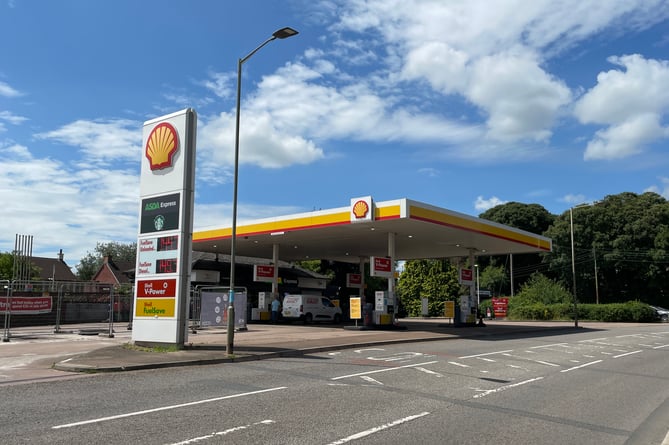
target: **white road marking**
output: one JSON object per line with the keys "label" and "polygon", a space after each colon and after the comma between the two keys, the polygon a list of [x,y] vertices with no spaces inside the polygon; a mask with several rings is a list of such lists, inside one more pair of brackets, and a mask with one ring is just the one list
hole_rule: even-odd
{"label": "white road marking", "polygon": [[639,353],[644,351],[641,350],[636,350],[638,351],[629,352],[621,354],[612,357],[614,358],[618,358],[634,354]]}
{"label": "white road marking", "polygon": [[501,354],[511,352],[514,350],[502,350],[504,351],[499,351],[486,353],[457,357],[460,359],[474,358],[486,356],[490,355]]}
{"label": "white road marking", "polygon": [[544,361],[536,360],[531,360],[534,362],[545,365],[550,366],[557,367],[560,365],[553,363]]}
{"label": "white road marking", "polygon": [[531,379],[508,385],[507,385],[494,389],[485,391],[481,393],[474,395],[473,398],[481,398],[491,394],[504,391],[523,385],[537,381],[542,380],[544,377],[539,377]]}
{"label": "white road marking", "polygon": [[438,377],[443,377],[443,375],[437,372],[421,367],[417,367],[413,369],[429,374],[434,375]]}
{"label": "white road marking", "polygon": [[483,357],[477,357],[478,360],[480,360],[488,362],[494,362],[492,363],[496,362],[495,360]]}
{"label": "white road marking", "polygon": [[368,382],[373,383],[379,385],[384,385],[383,383],[371,377],[364,375],[362,376],[360,376],[360,378]]}
{"label": "white road marking", "polygon": [[97,423],[140,415],[179,408],[198,405],[208,403],[230,399],[265,393],[280,390],[287,389],[287,387],[277,387],[267,389],[242,393],[190,402],[174,405],[166,406],[140,411],[93,419],[54,426],[51,429],[58,429],[67,428],[89,424]]}
{"label": "white road marking", "polygon": [[338,440],[327,445],[339,445],[355,440],[365,437],[370,435],[387,429],[425,416],[430,414],[430,412],[424,412],[419,414],[410,416],[387,423],[380,426],[369,429]]}
{"label": "white road marking", "polygon": [[653,349],[658,349],[662,348],[669,347],[669,344],[666,344],[664,345],[653,347]]}
{"label": "white road marking", "polygon": [[550,348],[558,346],[561,347],[569,347],[567,343],[556,343],[558,344],[553,344],[545,345],[530,347],[530,349],[535,349]]}
{"label": "white road marking", "polygon": [[242,426],[234,427],[223,431],[217,432],[211,434],[190,439],[183,441],[170,444],[171,445],[185,445],[190,444],[204,440],[207,440],[219,436],[224,436],[230,433],[247,429],[254,426],[263,425],[267,425],[275,423],[273,420],[263,420],[255,423]]}
{"label": "white road marking", "polygon": [[653,347],[653,345],[641,344],[639,344],[639,346],[651,348]]}
{"label": "white road marking", "polygon": [[438,361],[432,361],[428,362],[415,364],[406,365],[397,367],[380,369],[376,370],[363,372],[331,378],[331,380],[339,380],[347,378],[355,377],[383,372],[393,371],[401,369],[414,367],[426,365],[431,364],[438,363]]}
{"label": "white road marking", "polygon": [[449,361],[448,363],[453,365],[465,368],[469,368],[470,367],[469,365],[463,364],[456,362],[453,361]]}
{"label": "white road marking", "polygon": [[368,351],[384,351],[384,349],[380,348],[365,348],[367,349],[362,349],[354,350],[355,353],[362,353]]}
{"label": "white road marking", "polygon": [[563,373],[582,368],[599,363],[603,361],[604,360],[598,360],[591,362],[587,363],[577,366],[567,369],[559,371]]}
{"label": "white road marking", "polygon": [[341,354],[341,352],[331,352],[327,354],[330,356],[335,356]]}

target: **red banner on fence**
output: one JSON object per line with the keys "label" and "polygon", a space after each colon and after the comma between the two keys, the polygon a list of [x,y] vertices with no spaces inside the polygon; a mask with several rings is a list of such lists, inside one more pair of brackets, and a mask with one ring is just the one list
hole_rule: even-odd
{"label": "red banner on fence", "polygon": [[[37,314],[48,313],[52,311],[52,296],[22,297],[11,297],[11,314]],[[0,313],[7,313],[8,304],[7,302],[8,297],[0,297]]]}

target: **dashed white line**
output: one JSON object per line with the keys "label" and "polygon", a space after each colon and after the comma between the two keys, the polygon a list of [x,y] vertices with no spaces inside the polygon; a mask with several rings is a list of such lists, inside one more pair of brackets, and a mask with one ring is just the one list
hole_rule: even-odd
{"label": "dashed white line", "polygon": [[504,351],[500,351],[485,353],[472,355],[457,357],[460,359],[474,358],[486,356],[490,355],[501,354],[511,352],[514,350],[502,350]]}
{"label": "dashed white line", "polygon": [[603,361],[604,360],[598,360],[591,362],[587,363],[560,371],[561,372],[563,373],[582,368],[599,363]]}
{"label": "dashed white line", "polygon": [[523,381],[513,384],[502,386],[498,388],[490,390],[474,395],[473,398],[481,398],[491,394],[504,391],[523,385],[537,381],[542,380],[544,377],[538,377]]}
{"label": "dashed white line", "polygon": [[468,368],[471,366],[464,364],[458,362],[450,361],[447,363],[464,368]]}
{"label": "dashed white line", "polygon": [[183,441],[170,444],[171,445],[186,445],[194,443],[205,440],[211,439],[218,436],[224,436],[230,433],[247,429],[254,426],[261,425],[266,425],[276,423],[272,420],[263,420],[255,423],[236,427],[230,428],[223,431],[215,432],[211,434],[190,439]]}
{"label": "dashed white line", "polygon": [[390,368],[386,368],[358,373],[341,376],[331,378],[331,380],[337,380],[365,375],[373,374],[383,372],[393,371],[401,369],[422,366],[430,364],[438,363],[438,361],[431,361],[417,364],[413,364],[396,367]]}
{"label": "dashed white line", "polygon": [[438,377],[443,377],[443,375],[437,372],[421,367],[417,367],[413,369],[429,374],[434,375]]}
{"label": "dashed white line", "polygon": [[410,421],[426,416],[430,414],[430,412],[425,412],[399,419],[389,423],[383,424],[383,425],[366,430],[338,440],[327,445],[339,445],[368,436],[370,435]]}
{"label": "dashed white line", "polygon": [[371,377],[364,375],[362,376],[360,376],[360,378],[368,382],[378,385],[384,385],[383,383]]}
{"label": "dashed white line", "polygon": [[664,345],[653,347],[653,349],[660,349],[662,348],[669,347],[669,344],[666,344]]}
{"label": "dashed white line", "polygon": [[638,353],[643,352],[642,350],[636,350],[638,351],[634,351],[621,354],[612,357],[614,358],[618,358],[622,357],[627,356]]}

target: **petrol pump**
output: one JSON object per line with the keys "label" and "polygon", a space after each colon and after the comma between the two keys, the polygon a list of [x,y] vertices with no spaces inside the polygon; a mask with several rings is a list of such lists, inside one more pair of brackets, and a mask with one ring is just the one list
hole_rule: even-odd
{"label": "petrol pump", "polygon": [[375,324],[380,325],[389,325],[393,322],[395,302],[393,294],[387,291],[376,291],[375,294],[374,319]]}

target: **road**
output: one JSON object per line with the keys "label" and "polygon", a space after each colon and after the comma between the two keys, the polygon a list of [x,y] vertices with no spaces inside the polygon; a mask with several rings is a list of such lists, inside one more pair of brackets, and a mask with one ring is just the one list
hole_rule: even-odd
{"label": "road", "polygon": [[669,444],[669,325],[650,325],[641,327],[592,330],[563,335],[448,340],[346,350],[298,357],[219,365],[95,375],[88,378],[0,386],[2,443],[61,444],[195,444],[407,444],[645,444]]}

